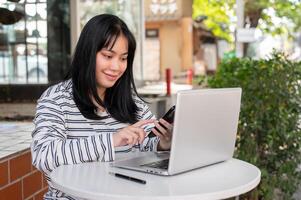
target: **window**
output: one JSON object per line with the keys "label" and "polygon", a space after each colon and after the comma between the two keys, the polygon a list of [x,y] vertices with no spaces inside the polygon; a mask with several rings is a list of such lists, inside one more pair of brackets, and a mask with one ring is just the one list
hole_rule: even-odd
{"label": "window", "polygon": [[20,101],[37,99],[48,86],[62,80],[69,69],[70,63],[70,13],[69,4],[70,0],[36,0],[4,1],[0,1],[0,101]]}
{"label": "window", "polygon": [[7,1],[1,5],[1,17],[7,19],[0,23],[0,61],[1,65],[0,70],[0,84],[15,84],[38,83],[48,83],[47,52],[47,19],[46,0],[42,1],[28,0],[26,2],[23,0],[18,3],[14,3]]}

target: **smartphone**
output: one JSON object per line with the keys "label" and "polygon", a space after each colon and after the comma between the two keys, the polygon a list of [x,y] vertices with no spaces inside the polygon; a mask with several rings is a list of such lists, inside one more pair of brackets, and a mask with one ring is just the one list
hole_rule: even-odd
{"label": "smartphone", "polygon": [[[162,118],[163,119],[169,123],[172,124],[174,120],[175,109],[175,105],[173,106],[166,112]],[[148,135],[148,137],[156,137],[156,135],[151,131]],[[164,126],[163,124],[159,122],[159,123],[163,128]],[[160,132],[156,127],[154,128],[159,132]]]}

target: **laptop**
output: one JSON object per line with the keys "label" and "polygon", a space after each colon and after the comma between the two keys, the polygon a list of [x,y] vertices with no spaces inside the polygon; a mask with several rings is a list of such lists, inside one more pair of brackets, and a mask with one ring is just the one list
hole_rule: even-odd
{"label": "laptop", "polygon": [[240,109],[241,96],[242,88],[223,88],[221,89],[209,89],[187,90],[178,92],[177,97],[171,148],[169,152],[141,152],[141,156],[136,157],[113,162],[111,166],[120,168],[140,171],[159,175],[168,176],[173,175],[206,166],[225,161],[233,157]]}

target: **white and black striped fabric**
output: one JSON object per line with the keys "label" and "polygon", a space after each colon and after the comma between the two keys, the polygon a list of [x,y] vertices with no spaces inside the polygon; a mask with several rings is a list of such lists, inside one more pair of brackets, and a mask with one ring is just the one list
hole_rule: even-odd
{"label": "white and black striped fabric", "polygon": [[[46,199],[73,199],[62,192],[57,190],[52,186],[51,181],[48,175],[52,170],[61,165],[75,164],[87,162],[100,161],[113,161],[116,152],[129,152],[133,148],[138,148],[142,151],[156,151],[159,140],[158,137],[151,138],[145,137],[143,144],[139,145],[117,148],[113,148],[112,134],[130,124],[121,123],[114,119],[107,112],[99,113],[105,119],[99,120],[91,120],[84,117],[80,112],[73,99],[72,90],[72,81],[68,80],[60,83],[49,88],[44,92],[38,101],[35,119],[34,120],[35,128],[32,134],[33,140],[31,146],[32,160],[32,164],[41,171],[44,172],[49,185],[49,190],[44,197]],[[149,107],[135,95],[134,99],[139,109],[138,116],[139,119],[154,119],[154,115],[150,112]],[[153,125],[144,128],[147,133],[153,128]]]}

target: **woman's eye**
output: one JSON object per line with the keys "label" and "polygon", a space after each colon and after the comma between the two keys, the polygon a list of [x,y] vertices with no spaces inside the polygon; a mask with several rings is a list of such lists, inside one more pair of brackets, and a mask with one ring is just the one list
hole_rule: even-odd
{"label": "woman's eye", "polygon": [[127,57],[125,57],[121,59],[123,60],[121,61],[126,61],[127,59]]}
{"label": "woman's eye", "polygon": [[113,57],[109,55],[104,55],[105,58],[110,59]]}

